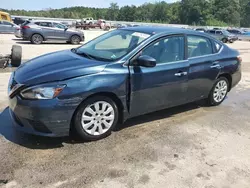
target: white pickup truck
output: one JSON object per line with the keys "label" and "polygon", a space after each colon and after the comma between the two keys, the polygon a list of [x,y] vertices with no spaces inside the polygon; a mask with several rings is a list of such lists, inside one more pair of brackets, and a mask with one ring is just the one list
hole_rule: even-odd
{"label": "white pickup truck", "polygon": [[87,17],[89,18],[83,18],[81,22],[83,23],[81,24],[92,24],[97,21],[95,20],[91,17]]}

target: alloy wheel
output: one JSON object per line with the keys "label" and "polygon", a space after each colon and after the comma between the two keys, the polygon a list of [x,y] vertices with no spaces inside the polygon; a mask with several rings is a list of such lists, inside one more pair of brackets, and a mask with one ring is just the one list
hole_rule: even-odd
{"label": "alloy wheel", "polygon": [[42,36],[37,34],[36,34],[32,36],[33,43],[38,44],[40,44],[43,40]]}
{"label": "alloy wheel", "polygon": [[224,100],[225,97],[227,93],[228,89],[228,85],[226,81],[224,80],[220,80],[216,85],[214,89],[213,96],[214,101],[218,103],[219,103]]}
{"label": "alloy wheel", "polygon": [[72,36],[71,41],[72,44],[79,44],[80,42],[80,40],[78,36]]}

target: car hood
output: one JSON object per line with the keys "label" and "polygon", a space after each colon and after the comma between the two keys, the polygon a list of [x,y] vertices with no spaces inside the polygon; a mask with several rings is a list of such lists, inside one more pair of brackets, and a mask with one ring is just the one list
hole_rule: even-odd
{"label": "car hood", "polygon": [[69,50],[61,51],[48,54],[32,59],[27,62],[23,64],[15,71],[14,76],[15,81],[21,84],[30,85],[34,85],[42,83],[65,80],[75,77],[93,74],[100,72],[105,68],[107,62],[96,61],[85,58],[74,53]]}
{"label": "car hood", "polygon": [[72,32],[77,33],[84,34],[83,31],[79,30],[71,29],[67,29],[68,32]]}

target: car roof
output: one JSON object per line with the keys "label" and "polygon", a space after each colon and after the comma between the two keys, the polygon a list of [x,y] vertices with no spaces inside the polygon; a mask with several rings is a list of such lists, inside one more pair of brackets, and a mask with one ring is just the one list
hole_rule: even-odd
{"label": "car roof", "polygon": [[208,31],[224,31],[226,30],[218,29],[212,29],[210,30]]}
{"label": "car roof", "polygon": [[60,23],[59,21],[45,20],[28,20],[32,23],[37,22],[47,22]]}
{"label": "car roof", "polygon": [[172,33],[181,34],[192,34],[196,35],[209,36],[207,35],[197,31],[190,29],[186,29],[174,27],[170,27],[156,26],[139,26],[137,27],[132,27],[120,28],[120,30],[128,30],[138,32],[150,34],[150,35],[155,34],[161,34],[159,33],[166,34],[174,34]]}

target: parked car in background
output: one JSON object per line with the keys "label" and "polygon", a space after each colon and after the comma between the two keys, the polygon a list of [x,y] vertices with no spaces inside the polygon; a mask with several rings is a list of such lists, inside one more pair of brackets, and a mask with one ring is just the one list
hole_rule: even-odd
{"label": "parked car in background", "polygon": [[62,24],[68,27],[72,26],[67,22],[59,22]]}
{"label": "parked car in background", "polygon": [[237,36],[238,38],[238,40],[246,41],[250,41],[250,35],[246,35],[248,34],[242,30],[238,29],[228,29],[227,31]]}
{"label": "parked car in background", "polygon": [[53,40],[66,41],[69,43],[74,44],[78,44],[82,41],[84,41],[84,34],[82,31],[78,31],[70,29],[66,26],[58,22],[38,20],[35,20],[31,21],[26,21],[21,27],[21,32],[23,39],[31,41],[31,43],[36,44],[40,44],[44,41]]}
{"label": "parked car in background", "polygon": [[31,60],[20,67],[12,74],[9,83],[9,100],[10,112],[14,125],[19,129],[29,133],[47,136],[66,136],[73,130],[86,140],[97,140],[108,136],[118,123],[130,118],[167,108],[203,99],[210,105],[215,106],[222,103],[231,89],[241,81],[241,59],[238,51],[234,50],[207,34],[185,29],[162,27],[129,27],[115,30],[107,33],[85,44],[79,48],[51,53]]}
{"label": "parked car in background", "polygon": [[0,33],[13,33],[19,28],[20,28],[19,26],[11,22],[7,21],[0,21]]}
{"label": "parked car in background", "polygon": [[20,38],[22,38],[21,27],[19,25],[19,28],[18,26],[14,32],[15,37]]}
{"label": "parked car in background", "polygon": [[204,32],[202,33],[206,32],[206,29],[202,28],[196,28],[195,30],[199,32]]}
{"label": "parked car in background", "polygon": [[236,35],[232,34],[225,30],[208,30],[207,33],[211,35],[217,39],[223,41],[221,42],[225,43],[229,42],[232,43],[237,40],[238,40],[238,37]]}
{"label": "parked car in background", "polygon": [[24,23],[26,20],[21,18],[15,17],[13,20],[13,21],[16,25],[20,25]]}
{"label": "parked car in background", "polygon": [[124,24],[116,24],[115,26],[117,29],[122,28],[124,28],[128,26]]}
{"label": "parked car in background", "polygon": [[82,20],[82,24],[92,24],[96,21],[91,17],[87,17],[89,18],[83,18]]}

